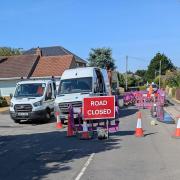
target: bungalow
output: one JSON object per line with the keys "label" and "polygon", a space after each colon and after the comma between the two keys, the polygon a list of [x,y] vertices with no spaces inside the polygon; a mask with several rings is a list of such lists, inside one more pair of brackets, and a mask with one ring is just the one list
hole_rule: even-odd
{"label": "bungalow", "polygon": [[41,56],[58,56],[69,55],[73,55],[75,59],[76,63],[77,68],[78,67],[81,67],[86,66],[87,62],[78,56],[61,46],[52,46],[50,47],[44,47],[32,48],[28,50],[23,53],[25,55],[39,54],[39,52]]}
{"label": "bungalow", "polygon": [[65,69],[76,68],[74,67],[81,66],[86,66],[86,61],[83,60],[69,51],[63,53],[59,50],[63,48],[54,47],[51,47],[47,48],[36,48],[35,54],[34,52],[34,48],[27,51],[22,54],[24,55],[20,55],[5,57],[0,57],[0,96],[8,96],[11,94],[9,93],[14,93],[15,87],[17,82],[22,80],[22,78],[31,78],[35,79],[39,78],[44,79],[48,79],[52,77],[53,75],[56,79],[60,79],[61,76]]}

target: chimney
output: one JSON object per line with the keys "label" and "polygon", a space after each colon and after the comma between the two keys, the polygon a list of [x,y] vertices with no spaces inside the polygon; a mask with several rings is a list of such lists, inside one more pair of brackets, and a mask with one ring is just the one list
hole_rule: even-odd
{"label": "chimney", "polygon": [[42,52],[40,48],[38,46],[36,50],[36,55],[42,56]]}

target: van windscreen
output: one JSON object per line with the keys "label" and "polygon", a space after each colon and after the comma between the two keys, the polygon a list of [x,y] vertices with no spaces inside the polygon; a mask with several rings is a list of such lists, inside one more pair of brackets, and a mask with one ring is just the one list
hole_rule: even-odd
{"label": "van windscreen", "polygon": [[19,84],[16,88],[16,89],[14,97],[39,97],[43,96],[46,85],[45,83],[31,83],[33,84],[27,83],[29,84]]}
{"label": "van windscreen", "polygon": [[74,93],[91,92],[92,90],[92,77],[85,77],[83,78],[79,78],[71,79],[61,80],[58,92],[58,94],[69,94]]}

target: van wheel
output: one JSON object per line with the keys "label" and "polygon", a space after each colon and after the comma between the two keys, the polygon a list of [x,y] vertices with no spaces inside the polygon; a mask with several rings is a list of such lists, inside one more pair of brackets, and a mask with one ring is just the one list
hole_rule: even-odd
{"label": "van wheel", "polygon": [[51,115],[49,110],[46,110],[45,121],[45,122],[49,122],[51,118]]}
{"label": "van wheel", "polygon": [[20,123],[20,120],[14,120],[15,123]]}

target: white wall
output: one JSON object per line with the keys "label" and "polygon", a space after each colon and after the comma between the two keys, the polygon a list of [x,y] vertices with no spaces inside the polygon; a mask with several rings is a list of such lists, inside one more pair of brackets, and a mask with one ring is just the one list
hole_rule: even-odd
{"label": "white wall", "polygon": [[13,95],[15,90],[16,84],[18,81],[19,80],[17,80],[8,80],[4,81],[0,81],[0,96],[9,96],[11,92]]}

